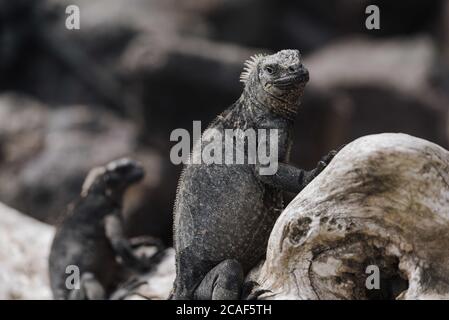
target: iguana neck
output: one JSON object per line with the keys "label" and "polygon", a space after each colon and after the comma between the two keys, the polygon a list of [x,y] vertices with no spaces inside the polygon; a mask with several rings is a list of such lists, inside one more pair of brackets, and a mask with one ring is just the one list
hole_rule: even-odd
{"label": "iguana neck", "polygon": [[256,90],[252,88],[254,86],[246,86],[242,94],[242,98],[247,105],[255,108],[260,109],[265,112],[267,110],[273,114],[281,117],[291,121],[295,120],[296,118],[299,106],[299,101],[290,102],[288,101],[284,101],[278,98],[273,96],[262,90]]}
{"label": "iguana neck", "polygon": [[92,198],[103,199],[104,203],[108,203],[110,206],[118,209],[122,208],[123,202],[124,192],[122,191],[112,191],[105,188],[107,187],[102,186],[97,189],[90,190],[87,195],[83,196],[80,197],[85,198],[90,197]]}

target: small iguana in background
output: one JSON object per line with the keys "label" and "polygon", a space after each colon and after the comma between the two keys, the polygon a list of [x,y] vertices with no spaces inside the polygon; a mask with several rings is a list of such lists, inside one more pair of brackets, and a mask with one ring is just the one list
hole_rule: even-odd
{"label": "small iguana in background", "polygon": [[[107,299],[116,288],[118,284],[132,279],[133,273],[136,277],[142,272],[148,271],[159,259],[163,252],[161,243],[150,237],[140,237],[140,243],[132,243],[125,236],[123,231],[122,210],[122,202],[125,191],[132,185],[141,181],[144,176],[144,171],[140,164],[132,160],[125,158],[111,162],[105,166],[92,169],[85,180],[80,197],[58,227],[52,245],[49,258],[49,276],[52,291],[55,299]],[[158,251],[152,257],[140,257],[133,250],[135,245],[155,245]],[[80,276],[79,289],[67,288],[66,281],[73,271],[68,266],[78,266]]]}
{"label": "small iguana in background", "polygon": [[[211,123],[209,129],[217,130],[225,136],[225,129],[271,129],[278,129],[278,171],[273,175],[261,175],[257,164],[193,164],[191,160],[185,167],[180,178],[174,210],[174,235],[176,255],[176,277],[171,295],[173,299],[240,299],[245,274],[263,259],[270,233],[276,220],[284,208],[283,191],[298,193],[319,174],[335,155],[333,150],[319,162],[316,168],[310,171],[302,170],[288,164],[290,151],[293,140],[293,125],[305,86],[309,79],[308,71],[302,64],[299,50],[283,50],[275,54],[266,56],[256,55],[246,62],[246,67],[240,78],[244,85],[243,94],[234,104]],[[203,134],[202,145],[209,143],[207,134]],[[247,143],[245,136],[237,135],[243,144]]]}

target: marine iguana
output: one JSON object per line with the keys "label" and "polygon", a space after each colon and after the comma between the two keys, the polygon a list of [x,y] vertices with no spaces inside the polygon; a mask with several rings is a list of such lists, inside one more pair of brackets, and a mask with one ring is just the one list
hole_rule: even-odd
{"label": "marine iguana", "polygon": [[[239,299],[245,274],[263,258],[270,233],[277,218],[284,208],[283,199],[283,191],[298,193],[315,177],[319,174],[335,155],[333,150],[319,162],[316,168],[310,171],[302,170],[288,164],[290,151],[293,140],[293,125],[305,86],[309,79],[308,70],[303,66],[299,50],[283,50],[271,55],[256,55],[246,62],[241,77],[244,87],[242,95],[234,104],[211,123],[208,130],[213,129],[224,134],[225,129],[270,129],[278,129],[278,171],[273,175],[260,175],[260,162],[234,165],[220,164],[193,164],[192,154],[181,175],[174,210],[174,235],[176,255],[176,277],[171,295],[171,299]],[[235,149],[238,140],[246,147],[247,141],[244,136],[236,136]],[[203,145],[208,143],[207,133],[203,135],[201,140]]]}
{"label": "marine iguana", "polygon": [[[139,244],[156,245],[159,251],[150,257],[141,257],[135,254],[132,243],[126,239],[123,232],[121,211],[123,196],[128,187],[142,180],[144,176],[144,171],[140,164],[132,160],[124,158],[109,163],[105,166],[92,169],[85,180],[80,197],[76,203],[70,208],[67,215],[57,229],[52,245],[49,258],[49,276],[52,291],[55,299],[106,299],[121,281],[125,281],[131,274],[147,271],[158,260],[162,245],[155,238],[153,242],[151,237],[145,237],[145,240]],[[79,289],[69,289],[66,285],[66,280],[70,274],[66,274],[67,266],[75,266],[79,268],[80,278]]]}

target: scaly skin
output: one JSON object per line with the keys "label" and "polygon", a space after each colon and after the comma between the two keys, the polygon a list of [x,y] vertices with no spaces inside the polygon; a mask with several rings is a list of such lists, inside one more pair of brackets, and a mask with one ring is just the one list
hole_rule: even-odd
{"label": "scaly skin", "polygon": [[[257,56],[247,63],[247,68],[242,76],[245,87],[241,97],[228,109],[214,120],[209,127],[223,134],[225,129],[278,129],[278,171],[273,175],[259,175],[258,164],[236,164],[232,165],[220,164],[187,164],[180,178],[174,212],[174,233],[176,256],[176,276],[171,298],[176,299],[240,299],[240,291],[244,275],[263,258],[270,233],[277,218],[284,208],[282,191],[298,192],[308,184],[330,161],[335,153],[330,153],[314,170],[306,171],[288,165],[290,151],[293,140],[292,132],[294,121],[305,86],[309,78],[308,72],[302,64],[298,50],[284,50],[269,56]],[[202,139],[204,146],[210,140],[210,133],[204,133]],[[199,156],[194,152],[192,157]]]}
{"label": "scaly skin", "polygon": [[[52,291],[55,299],[107,299],[119,283],[132,274],[128,271],[143,271],[149,269],[152,265],[152,259],[142,258],[135,255],[130,244],[124,235],[122,225],[121,208],[123,194],[129,186],[138,182],[143,178],[144,172],[142,167],[134,161],[127,159],[122,159],[112,162],[105,166],[92,169],[87,178],[80,197],[58,228],[51,248],[49,260],[49,275]],[[71,274],[66,274],[66,268],[70,265],[78,266],[80,273],[80,289],[73,289],[69,290],[66,286],[66,279]],[[121,257],[122,263],[117,262],[117,257]]]}

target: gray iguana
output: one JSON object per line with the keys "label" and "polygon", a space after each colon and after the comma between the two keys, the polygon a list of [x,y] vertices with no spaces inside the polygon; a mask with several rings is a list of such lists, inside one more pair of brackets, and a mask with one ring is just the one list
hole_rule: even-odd
{"label": "gray iguana", "polygon": [[[52,291],[55,299],[107,299],[119,283],[126,280],[133,270],[136,274],[149,270],[157,261],[162,250],[157,251],[152,257],[141,257],[135,254],[133,249],[134,245],[126,238],[123,232],[121,211],[123,196],[128,187],[142,180],[144,171],[141,165],[129,159],[125,158],[111,162],[105,166],[95,168],[91,170],[85,180],[80,197],[76,203],[69,209],[69,213],[58,227],[52,245],[49,258],[49,276]],[[66,281],[73,271],[70,266],[78,267],[80,276],[79,289],[75,289],[67,286]],[[157,240],[150,237],[140,237],[140,244],[155,245],[158,249],[162,249],[162,245]],[[121,262],[116,260],[120,256]]]}
{"label": "gray iguana", "polygon": [[[225,134],[224,129],[274,129],[278,129],[278,171],[272,175],[260,175],[260,162],[230,165],[226,164],[193,164],[194,152],[181,175],[174,210],[174,235],[176,255],[176,277],[171,295],[172,299],[240,299],[245,274],[263,258],[270,233],[275,222],[284,207],[283,200],[283,191],[298,193],[315,177],[319,174],[331,160],[336,152],[331,152],[320,161],[315,169],[308,171],[302,170],[288,164],[290,151],[293,140],[293,125],[305,86],[309,79],[308,70],[303,66],[299,50],[283,50],[271,55],[256,55],[246,62],[246,67],[240,77],[245,86],[242,95],[234,104],[211,123],[208,130],[212,129]],[[247,146],[247,138],[237,135],[234,147],[238,145],[238,138],[243,145]],[[208,144],[208,137],[203,133],[202,145]],[[258,136],[258,143],[262,143]]]}

